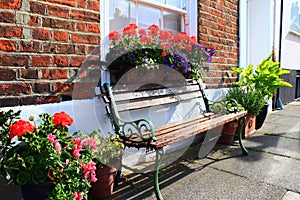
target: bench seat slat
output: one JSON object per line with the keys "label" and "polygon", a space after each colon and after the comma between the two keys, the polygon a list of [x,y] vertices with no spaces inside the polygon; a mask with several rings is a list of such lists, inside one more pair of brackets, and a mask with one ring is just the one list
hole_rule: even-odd
{"label": "bench seat slat", "polygon": [[185,101],[197,98],[200,98],[201,96],[200,92],[195,92],[191,93],[188,93],[176,96],[176,95],[165,96],[159,97],[153,97],[145,99],[140,99],[142,100],[130,102],[126,101],[122,103],[118,103],[117,106],[119,112],[144,108],[161,105],[174,103],[176,102]]}

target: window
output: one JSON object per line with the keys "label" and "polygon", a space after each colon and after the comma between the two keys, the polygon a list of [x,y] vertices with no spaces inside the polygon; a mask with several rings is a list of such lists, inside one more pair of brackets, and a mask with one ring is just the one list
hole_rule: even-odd
{"label": "window", "polygon": [[197,0],[108,0],[101,0],[101,19],[102,27],[101,25],[102,39],[105,39],[111,31],[120,31],[126,26],[131,23],[135,23],[140,27],[147,27],[153,24],[159,25],[158,26],[163,29],[170,29],[178,32],[182,31],[186,32],[190,35],[197,36]]}

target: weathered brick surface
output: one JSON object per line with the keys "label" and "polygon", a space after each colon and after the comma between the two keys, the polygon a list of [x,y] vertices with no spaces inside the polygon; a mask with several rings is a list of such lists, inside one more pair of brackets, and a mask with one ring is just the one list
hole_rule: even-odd
{"label": "weathered brick surface", "polygon": [[9,106],[40,104],[58,102],[62,100],[69,100],[72,95],[72,86],[71,81],[90,50],[96,47],[100,42],[100,14],[99,10],[100,6],[100,0],[24,0],[0,0],[0,103],[0,107]]}
{"label": "weathered brick surface", "polygon": [[210,73],[208,73],[205,82],[209,84],[209,86],[215,88],[226,87],[231,86],[234,81],[236,80],[237,76],[233,76],[230,68],[238,66],[238,48],[239,44],[238,29],[238,0],[225,1],[203,0],[199,0],[199,40],[202,45],[206,47],[213,47],[215,50],[215,54],[213,60],[213,65],[209,65],[210,67]]}

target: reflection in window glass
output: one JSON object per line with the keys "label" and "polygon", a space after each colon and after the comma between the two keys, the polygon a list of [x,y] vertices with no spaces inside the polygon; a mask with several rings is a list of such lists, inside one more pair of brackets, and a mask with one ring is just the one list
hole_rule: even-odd
{"label": "reflection in window glass", "polygon": [[181,30],[181,15],[169,12],[163,12],[163,24],[164,22],[163,28],[165,29],[169,29],[180,32]]}
{"label": "reflection in window glass", "polygon": [[153,24],[155,24],[161,27],[161,19],[160,10],[155,8],[147,7],[149,6],[139,5],[138,8],[138,26],[141,27],[145,27],[149,26]]}
{"label": "reflection in window glass", "polygon": [[135,4],[126,0],[110,0],[110,9],[109,13],[110,13],[109,17],[110,21],[109,28],[110,26],[110,31],[119,31],[123,29],[126,26],[131,23],[135,23],[136,21],[135,16],[136,18],[135,5]]}
{"label": "reflection in window glass", "polygon": [[186,9],[186,0],[166,0],[166,4],[169,5],[174,6],[181,9]]}

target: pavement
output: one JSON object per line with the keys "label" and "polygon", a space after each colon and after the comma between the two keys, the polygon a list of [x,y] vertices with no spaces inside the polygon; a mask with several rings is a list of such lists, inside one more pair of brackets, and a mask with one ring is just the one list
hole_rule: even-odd
{"label": "pavement", "polygon": [[[192,155],[197,155],[197,146],[191,147],[187,153],[177,162],[161,170],[160,179],[160,186],[162,194],[166,200],[184,200],[219,199],[238,200],[242,199],[255,200],[300,200],[300,101],[295,101],[284,106],[284,110],[279,110],[269,113],[263,127],[250,137],[244,140],[244,144],[249,151],[249,156],[241,156],[241,151],[238,144],[228,145],[216,145],[211,153],[203,159],[199,159]],[[145,179],[138,175],[126,177],[125,181],[116,189],[115,194],[107,199],[139,199],[154,200],[155,198],[152,183],[149,179]]]}
{"label": "pavement", "polygon": [[[284,110],[279,110],[269,113],[265,122],[262,128],[249,138],[244,140],[245,145],[249,151],[249,156],[242,156],[240,148],[238,144],[228,145],[217,144],[211,153],[206,157],[202,159],[198,159],[199,145],[192,146],[180,159],[169,166],[161,169],[160,178],[160,186],[162,194],[166,200],[195,200],[210,199],[215,200],[219,199],[226,200],[239,200],[243,199],[252,200],[300,200],[300,101],[294,101],[284,107]],[[123,180],[116,189],[114,194],[106,199],[121,199],[152,200],[156,199],[154,194],[152,181],[137,174],[131,174],[123,176]],[[10,187],[0,188],[0,200],[16,200],[21,199],[19,188]]]}

